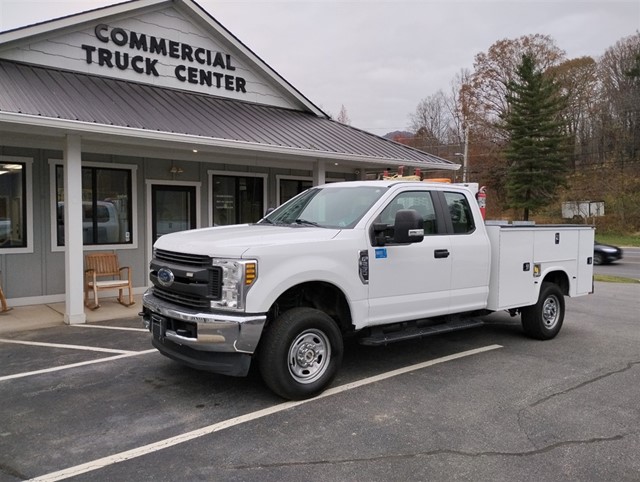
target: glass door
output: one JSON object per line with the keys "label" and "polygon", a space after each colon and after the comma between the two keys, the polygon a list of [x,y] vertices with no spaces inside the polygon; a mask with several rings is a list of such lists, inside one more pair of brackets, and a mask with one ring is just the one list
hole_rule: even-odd
{"label": "glass door", "polygon": [[172,185],[152,185],[152,239],[154,243],[160,236],[174,232],[192,229],[196,228],[196,186]]}

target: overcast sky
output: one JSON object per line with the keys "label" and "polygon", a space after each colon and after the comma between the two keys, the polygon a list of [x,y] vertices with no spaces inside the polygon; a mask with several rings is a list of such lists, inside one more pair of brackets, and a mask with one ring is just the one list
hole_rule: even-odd
{"label": "overcast sky", "polygon": [[[496,41],[537,33],[550,35],[569,58],[584,56],[598,57],[619,40],[640,30],[640,0],[610,0],[590,1],[568,0],[545,1],[537,0],[415,0],[361,1],[315,0],[196,0],[202,7],[315,104],[335,118],[344,104],[353,126],[381,135],[394,130],[406,130],[419,101],[441,89],[447,91],[454,76],[463,69],[472,69],[474,56],[487,50]],[[105,0],[0,0],[0,31],[11,29],[120,2]]]}

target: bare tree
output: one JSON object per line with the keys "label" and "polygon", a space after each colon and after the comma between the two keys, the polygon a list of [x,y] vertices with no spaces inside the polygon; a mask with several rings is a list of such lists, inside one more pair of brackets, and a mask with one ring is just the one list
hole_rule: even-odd
{"label": "bare tree", "polygon": [[344,105],[341,105],[341,107],[340,111],[336,120],[341,123],[346,125],[350,125],[351,121],[349,117],[346,109]]}
{"label": "bare tree", "polygon": [[442,144],[446,142],[447,133],[449,126],[450,117],[447,112],[445,95],[443,91],[439,90],[434,94],[421,100],[416,108],[415,113],[411,115],[411,123],[410,128],[419,136],[430,141],[435,145]]}
{"label": "bare tree", "polygon": [[465,109],[468,121],[482,129],[492,129],[496,142],[505,142],[505,132],[501,126],[502,120],[507,114],[508,104],[506,100],[507,87],[514,79],[517,68],[524,54],[531,56],[542,71],[557,64],[564,59],[565,52],[558,48],[550,36],[535,34],[520,37],[512,40],[506,39],[495,42],[486,53],[482,52],[476,55],[474,63],[474,70],[464,90]]}
{"label": "bare tree", "polygon": [[609,147],[613,155],[618,161],[623,162],[631,160],[640,162],[640,77],[633,74],[638,67],[638,59],[640,55],[640,32],[622,39],[607,50],[600,60],[599,65],[599,74],[602,85],[605,103],[601,112],[603,123],[602,139]]}
{"label": "bare tree", "polygon": [[596,127],[593,121],[601,97],[597,72],[597,65],[594,59],[590,57],[583,57],[565,61],[559,65],[548,70],[549,74],[553,75],[561,87],[561,93],[566,100],[566,106],[562,113],[565,122],[566,132],[572,142],[573,148],[571,159],[571,167],[575,170],[577,165],[594,161],[593,155],[594,149],[591,141]]}

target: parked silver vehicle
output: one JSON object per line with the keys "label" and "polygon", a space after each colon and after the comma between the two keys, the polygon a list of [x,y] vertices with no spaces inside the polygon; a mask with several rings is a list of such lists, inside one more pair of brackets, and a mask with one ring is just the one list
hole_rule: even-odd
{"label": "parked silver vehicle", "polygon": [[[113,203],[99,200],[96,204],[96,212],[94,217],[92,202],[83,202],[83,243],[88,244],[92,244],[96,243],[100,244],[115,243],[121,242],[120,237],[120,228],[117,208]],[[58,239],[64,243],[64,213],[64,202],[59,202],[57,207],[58,211]],[[98,221],[97,238],[94,240],[93,223],[94,218]]]}

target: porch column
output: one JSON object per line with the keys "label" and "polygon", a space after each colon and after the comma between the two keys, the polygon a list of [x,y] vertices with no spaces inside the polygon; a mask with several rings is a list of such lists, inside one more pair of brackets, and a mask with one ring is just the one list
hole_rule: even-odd
{"label": "porch column", "polygon": [[82,181],[81,158],[81,138],[77,135],[67,135],[64,153],[64,185],[65,247],[65,309],[64,320],[66,324],[79,324],[87,322],[84,310],[83,293],[83,244],[82,221]]}
{"label": "porch column", "polygon": [[314,163],[313,172],[313,185],[316,186],[324,184],[326,181],[326,169],[324,160],[318,160]]}

